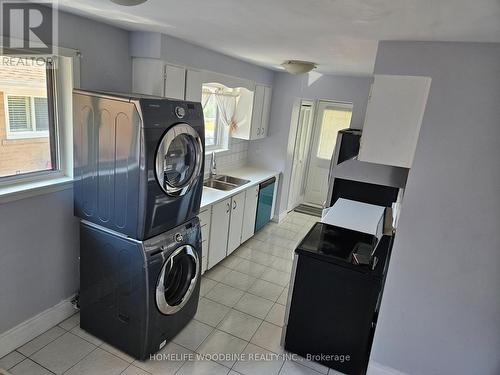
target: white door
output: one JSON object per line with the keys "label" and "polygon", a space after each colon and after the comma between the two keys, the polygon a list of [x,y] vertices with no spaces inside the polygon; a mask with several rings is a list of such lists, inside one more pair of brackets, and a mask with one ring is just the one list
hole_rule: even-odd
{"label": "white door", "polygon": [[295,143],[291,176],[288,209],[290,211],[303,202],[304,196],[307,159],[309,152],[313,114],[313,102],[303,102],[300,109],[297,129]]}
{"label": "white door", "polygon": [[210,232],[208,260],[208,268],[212,268],[214,266],[226,257],[227,250],[228,236],[231,208],[231,198],[229,198],[212,206],[212,218]]}
{"label": "white door", "polygon": [[328,186],[328,177],[331,160],[336,142],[337,134],[339,130],[349,128],[352,114],[352,104],[327,101],[319,101],[313,132],[312,144],[310,150],[310,154],[304,201],[304,203],[317,206],[323,206],[327,198]]}
{"label": "white door", "polygon": [[241,242],[241,237],[243,221],[244,214],[245,196],[245,192],[242,192],[232,197],[231,204],[231,211],[229,231],[228,240],[227,251],[227,255],[229,255],[240,246]]}
{"label": "white door", "polygon": [[255,226],[256,214],[258,200],[259,188],[259,184],[246,190],[245,202],[241,240],[242,243],[246,241],[254,235]]}

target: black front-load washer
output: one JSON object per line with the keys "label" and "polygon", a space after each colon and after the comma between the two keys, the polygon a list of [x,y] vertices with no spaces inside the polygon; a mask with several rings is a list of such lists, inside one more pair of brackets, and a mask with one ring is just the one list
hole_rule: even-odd
{"label": "black front-load washer", "polygon": [[144,241],[134,240],[87,222],[82,222],[80,227],[81,245],[81,285],[80,298],[81,316],[80,327],[86,331],[139,360],[144,360],[159,350],[172,338],[183,329],[196,313],[198,303],[201,273],[201,232],[198,217],[186,223],[160,235]]}

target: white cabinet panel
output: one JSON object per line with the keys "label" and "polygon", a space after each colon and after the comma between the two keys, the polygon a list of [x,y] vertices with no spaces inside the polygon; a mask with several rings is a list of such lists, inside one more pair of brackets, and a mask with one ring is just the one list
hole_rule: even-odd
{"label": "white cabinet panel", "polygon": [[164,96],[164,67],[165,63],[161,60],[148,58],[132,58],[132,91],[135,93],[159,96]]}
{"label": "white cabinet panel", "polygon": [[232,197],[231,204],[231,212],[229,232],[227,244],[227,255],[230,255],[234,250],[240,246],[241,242],[242,227],[244,214],[245,200],[245,191]]}
{"label": "white cabinet panel", "polygon": [[376,75],[374,81],[370,98],[368,103],[358,159],[362,161],[408,168],[412,166],[415,151],[430,88],[431,81],[430,77],[402,76]]}
{"label": "white cabinet panel", "polygon": [[271,87],[258,84],[256,84],[254,92],[242,92],[235,113],[235,117],[238,122],[238,128],[232,135],[232,137],[241,139],[250,140],[265,138],[267,135],[271,105]]}
{"label": "white cabinet panel", "polygon": [[201,227],[201,231],[202,241],[208,241],[210,237],[210,227],[209,225],[205,225]]}
{"label": "white cabinet panel", "polygon": [[261,130],[259,136],[259,138],[264,138],[267,136],[270,116],[271,102],[271,97],[272,91],[271,87],[264,86],[264,94],[262,111]]}
{"label": "white cabinet panel", "polygon": [[252,120],[251,139],[259,139],[261,134],[261,129],[262,113],[264,105],[265,87],[261,85],[256,85],[254,97],[254,101],[252,113]]}
{"label": "white cabinet panel", "polygon": [[202,72],[190,69],[186,70],[186,85],[185,96],[187,101],[201,102],[202,94],[203,76]]}
{"label": "white cabinet panel", "polygon": [[209,249],[208,256],[208,268],[212,267],[225,258],[227,253],[227,247],[230,218],[231,208],[231,197],[212,206],[212,217],[210,229]]}
{"label": "white cabinet panel", "polygon": [[211,208],[209,205],[209,207],[205,209],[198,214],[198,217],[200,221],[200,225],[203,226],[209,224],[210,224],[211,214]]}
{"label": "white cabinet panel", "polygon": [[165,68],[165,97],[175,99],[184,100],[185,96],[186,72],[185,68],[179,66],[171,65],[167,64]]}
{"label": "white cabinet panel", "polygon": [[246,190],[245,203],[241,239],[242,243],[246,241],[254,235],[257,206],[259,189],[259,184]]}

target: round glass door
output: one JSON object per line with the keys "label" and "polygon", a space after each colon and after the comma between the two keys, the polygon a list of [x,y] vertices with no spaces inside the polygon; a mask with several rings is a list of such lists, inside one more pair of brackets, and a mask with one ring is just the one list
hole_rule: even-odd
{"label": "round glass door", "polygon": [[190,126],[186,124],[177,124],[166,132],[158,148],[156,158],[156,175],[158,182],[165,193],[178,196],[185,194],[196,181],[201,171],[202,157],[202,142],[197,132]]}
{"label": "round glass door", "polygon": [[157,283],[156,292],[156,301],[159,311],[166,315],[170,315],[179,311],[189,300],[196,286],[199,270],[199,262],[198,257],[193,247],[186,245],[175,250],[165,262],[160,273]]}

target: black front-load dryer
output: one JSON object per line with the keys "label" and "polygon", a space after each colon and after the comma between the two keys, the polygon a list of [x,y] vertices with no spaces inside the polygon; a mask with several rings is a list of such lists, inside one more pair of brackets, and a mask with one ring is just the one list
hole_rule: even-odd
{"label": "black front-load dryer", "polygon": [[105,93],[75,90],[73,95],[74,127],[74,188],[75,216],[138,240],[149,239],[194,218],[199,212],[203,185],[204,163],[204,124],[203,111],[200,103],[156,97],[127,94]]}
{"label": "black front-load dryer", "polygon": [[181,331],[195,315],[198,303],[201,273],[201,232],[198,217],[186,223],[160,235],[144,241],[137,241],[101,228],[89,223],[82,222],[80,230],[81,242],[81,285],[80,298],[81,316],[80,327],[86,331],[139,360],[144,360],[159,350],[172,338]]}

